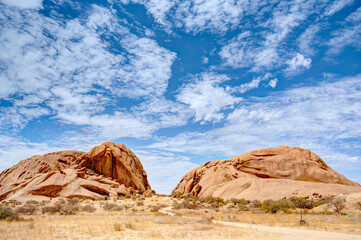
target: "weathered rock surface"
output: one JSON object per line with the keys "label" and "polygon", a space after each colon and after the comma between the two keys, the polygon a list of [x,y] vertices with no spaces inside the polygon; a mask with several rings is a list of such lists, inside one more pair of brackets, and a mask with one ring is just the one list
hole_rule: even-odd
{"label": "weathered rock surface", "polygon": [[297,196],[308,197],[335,195],[341,193],[348,193],[361,191],[361,186],[333,170],[319,157],[310,151],[305,149],[286,147],[279,147],[257,150],[225,160],[217,160],[208,162],[187,173],[173,191],[178,192],[184,195],[190,194],[193,196],[208,196],[221,197],[225,199],[238,198],[265,200],[266,199],[279,199],[285,197]]}
{"label": "weathered rock surface", "polygon": [[0,200],[11,199],[15,199],[19,201],[24,201],[32,199],[45,200],[58,197],[66,198],[83,197],[93,199],[97,199],[105,196],[114,197],[135,192],[143,193],[151,190],[146,173],[140,161],[130,149],[119,143],[116,145],[113,143],[107,142],[95,147],[87,153],[78,151],[65,151],[50,153],[40,156],[34,156],[20,162],[16,165],[0,173]]}

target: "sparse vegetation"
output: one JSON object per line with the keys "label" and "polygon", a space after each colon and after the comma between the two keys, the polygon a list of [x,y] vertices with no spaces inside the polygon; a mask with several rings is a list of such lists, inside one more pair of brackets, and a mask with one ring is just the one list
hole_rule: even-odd
{"label": "sparse vegetation", "polygon": [[85,205],[80,208],[80,211],[89,212],[91,213],[96,211],[96,208],[93,206],[89,204],[87,205]]}
{"label": "sparse vegetation", "polygon": [[313,201],[310,201],[309,199],[298,197],[293,197],[289,199],[294,203],[295,207],[303,209],[312,209],[314,206]]}
{"label": "sparse vegetation", "polygon": [[[303,226],[303,228],[312,229],[342,231],[358,231],[361,221],[358,215],[347,215],[336,214],[330,215],[310,213],[306,214],[307,209],[295,209],[295,204],[291,200],[283,199],[277,201],[269,200],[263,202],[255,201],[248,201],[244,199],[234,199],[226,201],[214,197],[200,198],[176,199],[155,196],[144,200],[136,199],[125,199],[113,201],[96,201],[92,202],[88,200],[79,202],[66,200],[52,201],[40,207],[40,203],[34,205],[39,207],[43,213],[58,213],[50,217],[35,215],[30,216],[35,220],[30,222],[20,222],[16,225],[1,225],[10,223],[0,222],[0,234],[5,239],[20,239],[25,234],[34,239],[43,239],[39,234],[45,234],[50,238],[54,238],[58,232],[70,232],[79,239],[99,238],[110,237],[114,233],[118,239],[130,235],[135,239],[155,238],[176,239],[189,239],[191,230],[193,239],[207,238],[228,239],[250,239],[255,238],[255,234],[261,238],[260,232],[255,230],[249,231],[244,229],[240,232],[237,227],[227,227],[217,221],[252,224],[254,226],[261,224],[290,227]],[[76,205],[83,213],[65,217],[61,215],[63,205]],[[113,212],[113,208],[121,207],[120,213],[110,214],[98,212],[94,215],[92,211],[98,208]],[[172,212],[175,216],[168,216],[165,211],[158,211],[167,206],[173,206]],[[212,207],[211,203],[226,206],[216,208]],[[14,210],[10,209],[11,212],[19,217],[15,211],[18,208],[24,206],[17,206]],[[239,206],[245,206],[251,210],[247,211]],[[289,212],[289,214],[270,214],[282,212]],[[128,211],[123,206],[129,206],[132,211]],[[303,210],[303,218],[299,215]],[[142,202],[139,207],[137,202]],[[32,203],[28,202],[25,206]],[[241,232],[242,236],[237,234]]]}
{"label": "sparse vegetation", "polygon": [[225,204],[224,200],[222,198],[209,196],[207,197],[203,197],[199,199],[201,203],[206,203],[213,207],[214,208],[218,208],[224,206]]}
{"label": "sparse vegetation", "polygon": [[113,225],[114,231],[122,231],[123,229],[123,225],[119,223],[114,223]]}
{"label": "sparse vegetation", "polygon": [[172,191],[171,197],[176,198],[181,198],[182,197],[182,193],[174,191],[173,193]]}
{"label": "sparse vegetation", "polygon": [[162,208],[166,207],[167,205],[162,204],[158,204],[156,205],[150,205],[148,206],[151,212],[157,212]]}
{"label": "sparse vegetation", "polygon": [[41,210],[43,214],[49,213],[53,213],[51,214],[59,212],[59,210],[57,206],[43,206]]}
{"label": "sparse vegetation", "polygon": [[190,203],[189,201],[185,200],[183,200],[183,201],[179,203],[176,200],[173,205],[173,209],[197,209],[199,206],[198,205],[194,203]]}
{"label": "sparse vegetation", "polygon": [[19,214],[8,208],[2,207],[0,209],[0,220],[14,221],[18,221],[23,219],[21,218],[20,218]]}
{"label": "sparse vegetation", "polygon": [[115,203],[107,202],[103,205],[103,209],[106,211],[119,211],[123,210],[123,207]]}
{"label": "sparse vegetation", "polygon": [[16,210],[17,213],[22,214],[32,215],[33,214],[38,210],[38,206],[37,205],[32,203],[30,201],[28,202],[24,205],[20,207],[19,206]]}
{"label": "sparse vegetation", "polygon": [[266,201],[262,202],[261,209],[266,212],[269,212],[275,214],[279,211],[281,210],[287,213],[291,210],[289,209],[295,209],[295,205],[292,201],[285,199],[281,199],[277,201],[271,200],[264,200]]}
{"label": "sparse vegetation", "polygon": [[340,213],[345,207],[345,197],[341,196],[337,196],[339,197],[335,197],[330,203],[336,213]]}
{"label": "sparse vegetation", "polygon": [[76,213],[79,209],[77,203],[79,201],[75,201],[71,199],[67,200],[69,201],[67,203],[64,199],[57,200],[59,201],[55,203],[55,207],[60,214],[63,215],[72,215]]}

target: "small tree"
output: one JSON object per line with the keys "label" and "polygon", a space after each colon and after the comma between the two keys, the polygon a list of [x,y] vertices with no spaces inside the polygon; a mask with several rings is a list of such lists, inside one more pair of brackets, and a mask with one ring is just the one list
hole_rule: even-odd
{"label": "small tree", "polygon": [[331,201],[331,206],[332,206],[335,212],[340,213],[345,207],[345,198],[343,196],[339,196],[335,198]]}

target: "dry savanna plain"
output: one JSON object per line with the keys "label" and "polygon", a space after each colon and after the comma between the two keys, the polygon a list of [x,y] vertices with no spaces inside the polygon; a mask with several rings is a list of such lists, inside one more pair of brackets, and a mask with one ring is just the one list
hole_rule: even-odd
{"label": "dry savanna plain", "polygon": [[226,201],[220,198],[209,197],[203,198],[191,198],[175,196],[158,195],[146,197],[142,195],[128,195],[112,200],[106,198],[94,201],[87,199],[56,199],[41,202],[33,201],[22,203],[15,201],[2,201],[1,206],[1,216],[7,218],[0,221],[0,239],[7,239],[148,239],[336,239],[361,239],[361,216],[359,202],[352,208],[354,212],[349,212],[346,203],[341,206],[341,210],[337,208],[334,199],[324,199],[318,202],[295,198],[290,200],[270,201],[249,201],[242,199],[234,199]]}

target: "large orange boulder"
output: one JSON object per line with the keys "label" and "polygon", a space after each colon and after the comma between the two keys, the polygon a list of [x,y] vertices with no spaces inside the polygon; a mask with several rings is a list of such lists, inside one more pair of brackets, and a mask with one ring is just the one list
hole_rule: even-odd
{"label": "large orange boulder", "polygon": [[217,160],[206,163],[187,173],[173,191],[185,195],[189,194],[193,196],[208,196],[221,197],[225,199],[237,198],[256,199],[260,200],[271,199],[279,199],[284,197],[299,196],[306,197],[335,195],[341,193],[348,193],[361,191],[361,186],[331,169],[320,157],[308,150],[295,147],[293,148],[284,146],[257,150],[225,160]]}
{"label": "large orange boulder", "polygon": [[113,198],[119,195],[124,195],[134,192],[143,193],[151,190],[146,173],[140,161],[130,149],[121,144],[116,144],[107,142],[95,147],[88,153],[77,151],[65,151],[50,153],[40,156],[34,156],[20,162],[16,165],[0,173],[0,200],[11,199],[15,199],[19,201],[24,201],[33,199],[42,200],[59,197],[64,198],[75,198],[73,197],[96,199],[106,196]]}

